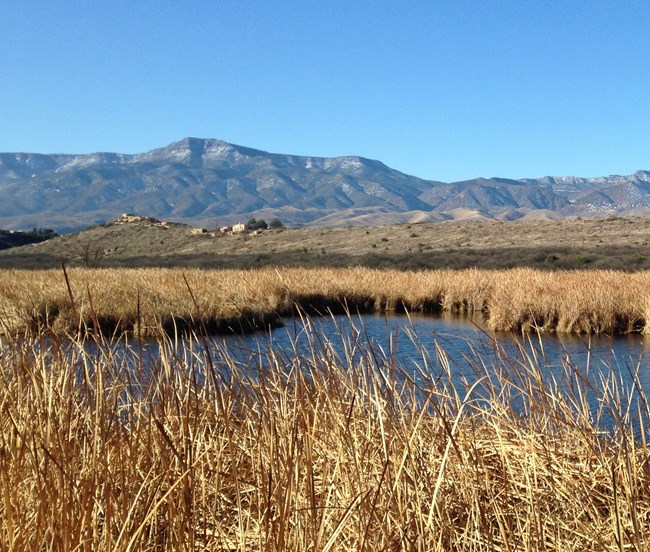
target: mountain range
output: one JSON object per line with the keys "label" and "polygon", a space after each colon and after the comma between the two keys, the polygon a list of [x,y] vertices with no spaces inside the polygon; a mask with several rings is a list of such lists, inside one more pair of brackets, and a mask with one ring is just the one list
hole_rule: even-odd
{"label": "mountain range", "polygon": [[476,218],[504,220],[640,214],[650,213],[650,171],[638,171],[632,175],[593,178],[571,177],[546,177],[534,179],[481,178],[449,183],[427,180],[404,174],[378,161],[356,156],[324,158],[269,153],[213,139],[188,138],[161,148],[139,154],[98,153],[77,155],[65,154],[0,153],[0,229],[50,228],[65,233],[113,220],[126,212],[196,225],[214,227],[252,218],[279,218],[286,225],[364,225]]}

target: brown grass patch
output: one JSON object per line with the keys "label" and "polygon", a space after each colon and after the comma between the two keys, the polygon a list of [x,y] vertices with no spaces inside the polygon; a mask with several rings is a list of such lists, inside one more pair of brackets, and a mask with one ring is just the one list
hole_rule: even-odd
{"label": "brown grass patch", "polygon": [[528,330],[609,334],[646,331],[650,307],[650,272],[627,273],[601,270],[579,271],[539,271],[527,268],[499,271],[476,270],[404,271],[357,269],[266,269],[248,270],[112,269],[69,269],[67,282],[62,270],[38,271],[3,270],[0,274],[0,324],[5,332],[36,330],[44,326],[59,333],[83,331],[98,326],[106,333],[132,332],[138,335],[151,335],[162,329],[168,331],[203,328],[210,332],[250,330],[276,323],[277,317],[289,314],[297,304],[311,313],[347,309],[352,312],[393,311],[431,312],[441,310],[455,312],[484,312],[490,329],[511,331]]}

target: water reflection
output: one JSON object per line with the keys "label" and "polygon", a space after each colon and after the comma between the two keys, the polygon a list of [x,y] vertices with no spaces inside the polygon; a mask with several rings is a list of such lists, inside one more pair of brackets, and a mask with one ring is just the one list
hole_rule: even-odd
{"label": "water reflection", "polygon": [[403,369],[421,362],[423,350],[433,355],[442,349],[450,361],[460,369],[470,359],[481,357],[486,361],[497,358],[497,349],[515,357],[524,347],[550,370],[568,361],[577,369],[584,372],[604,369],[618,373],[623,380],[638,368],[640,382],[650,385],[650,368],[648,364],[650,345],[650,336],[635,334],[614,337],[593,335],[555,334],[517,334],[487,331],[481,316],[465,317],[445,314],[440,316],[418,315],[365,315],[349,317],[342,315],[305,320],[299,319],[288,320],[285,326],[264,334],[212,338],[213,342],[224,346],[242,362],[271,348],[306,353],[310,352],[312,338],[325,338],[339,354],[343,354],[351,339],[360,345],[369,344],[385,355],[397,361]]}
{"label": "water reflection", "polygon": [[[442,375],[448,375],[458,389],[468,389],[487,373],[493,373],[510,382],[513,389],[526,385],[526,379],[532,375],[555,387],[558,393],[588,405],[592,418],[602,425],[613,426],[619,419],[627,422],[645,400],[639,389],[650,389],[649,338],[638,334],[612,337],[587,335],[494,333],[487,331],[481,317],[461,317],[447,314],[442,316],[408,315],[384,316],[380,315],[342,316],[288,320],[286,326],[265,334],[214,338],[213,345],[241,365],[256,369],[266,364],[269,351],[281,351],[286,357],[308,359],[318,355],[336,355],[343,364],[369,362],[378,367],[393,367],[397,373],[417,384],[440,380]],[[509,399],[520,406],[523,414],[530,409],[516,392]],[[618,393],[629,400],[619,402]],[[480,397],[480,388],[473,392]]]}
{"label": "water reflection", "polygon": [[[170,340],[165,352],[187,364],[199,364],[206,347],[217,362],[226,355],[230,361],[253,370],[266,362],[271,351],[286,358],[334,353],[345,362],[357,362],[370,351],[375,357],[397,365],[403,373],[442,369],[447,363],[457,376],[472,377],[477,361],[489,368],[505,361],[538,364],[548,376],[559,375],[566,367],[583,375],[612,374],[628,389],[636,382],[644,388],[650,388],[650,336],[635,334],[615,337],[592,335],[554,334],[517,334],[487,331],[481,316],[463,317],[447,314],[439,316],[419,315],[363,315],[349,317],[345,315],[304,319],[298,318],[287,320],[284,327],[245,336],[217,336],[199,342],[181,339]],[[160,359],[161,353],[157,342],[131,343],[129,349],[138,351],[139,360],[146,365],[155,365]]]}
{"label": "water reflection", "polygon": [[[412,315],[369,315],[287,319],[284,326],[265,333],[200,339],[171,338],[165,342],[141,342],[131,340],[97,346],[85,342],[83,355],[74,352],[80,343],[71,343],[69,352],[60,344],[44,343],[49,355],[70,355],[69,365],[78,365],[78,377],[89,378],[88,371],[107,363],[121,367],[114,375],[127,382],[131,396],[150,393],[157,374],[164,372],[175,378],[173,371],[183,369],[179,377],[190,378],[193,385],[201,385],[211,369],[227,380],[233,367],[253,378],[274,362],[290,368],[307,368],[325,360],[339,366],[365,366],[419,386],[424,397],[428,385],[452,382],[460,395],[488,373],[509,382],[512,389],[526,386],[526,377],[539,378],[552,383],[558,382],[559,393],[579,394],[579,399],[586,401],[594,419],[607,425],[615,424],[617,417],[631,417],[638,406],[644,407],[644,398],[638,389],[650,389],[650,337],[637,334],[617,337],[555,334],[528,335],[488,332],[481,317],[463,317],[447,314],[440,316]],[[532,407],[514,392],[508,398],[525,413]],[[612,410],[611,404],[621,404],[613,394],[619,392],[630,399],[621,412]],[[480,401],[481,391],[479,387],[473,393]],[[130,371],[138,374],[136,382]],[[483,395],[488,400],[488,388]]]}

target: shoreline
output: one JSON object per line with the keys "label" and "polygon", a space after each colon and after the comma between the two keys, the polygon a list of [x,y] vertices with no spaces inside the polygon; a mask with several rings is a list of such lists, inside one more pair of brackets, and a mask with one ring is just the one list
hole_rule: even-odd
{"label": "shoreline", "polygon": [[650,316],[650,272],[627,273],[605,270],[547,272],[533,269],[400,271],[361,268],[347,269],[285,269],[217,270],[147,269],[73,269],[61,271],[0,270],[0,333],[9,334],[46,330],[58,334],[77,334],[98,329],[105,335],[131,334],[145,336],[204,329],[208,333],[248,333],[279,324],[282,318],[300,311],[310,315],[329,313],[433,313],[437,312],[468,313],[483,312],[489,331],[532,331],[586,334],[607,334],[648,333]]}

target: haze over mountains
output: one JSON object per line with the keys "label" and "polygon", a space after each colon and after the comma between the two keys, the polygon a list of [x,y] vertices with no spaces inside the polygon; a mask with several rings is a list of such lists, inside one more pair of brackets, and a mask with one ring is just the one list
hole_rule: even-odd
{"label": "haze over mountains", "polygon": [[425,180],[396,171],[377,161],[355,156],[326,158],[273,154],[212,139],[187,138],[168,146],[140,154],[97,153],[85,155],[9,153],[0,154],[0,229],[52,228],[59,232],[69,232],[112,220],[126,212],[210,227],[246,220],[252,217],[269,219],[275,217],[290,225],[353,225],[446,220],[462,218],[490,218],[498,220],[639,214],[650,213],[650,171],[639,171],[632,175],[594,178],[566,177],[547,177],[536,179],[479,178],[461,182],[447,183]]}

